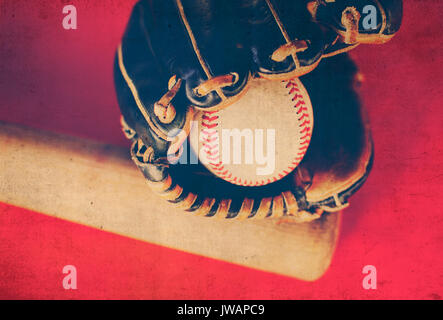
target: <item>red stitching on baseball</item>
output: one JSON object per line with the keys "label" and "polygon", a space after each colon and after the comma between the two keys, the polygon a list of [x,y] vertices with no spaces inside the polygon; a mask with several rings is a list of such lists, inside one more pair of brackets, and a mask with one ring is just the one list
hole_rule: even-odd
{"label": "red stitching on baseball", "polygon": [[297,99],[303,99],[303,96],[299,94],[295,94],[291,100],[291,101],[295,101]]}
{"label": "red stitching on baseball", "polygon": [[209,156],[217,156],[219,151],[217,150],[214,152],[209,151],[211,150],[206,150],[205,153]]}
{"label": "red stitching on baseball", "polygon": [[202,125],[207,128],[210,129],[212,129],[218,125],[216,124],[210,124],[203,122],[202,121]]}
{"label": "red stitching on baseball", "polygon": [[305,120],[300,126],[304,127],[305,126],[308,124],[310,124],[310,121],[309,120]]}
{"label": "red stitching on baseball", "polygon": [[205,147],[209,149],[208,151],[207,149],[207,153],[211,154],[213,152],[212,150],[216,148],[217,148],[215,152],[216,153],[218,153],[218,144],[213,145],[207,144],[205,144]]}
{"label": "red stitching on baseball", "polygon": [[206,158],[209,160],[211,161],[209,162],[215,162],[219,161],[219,159],[218,154],[213,156],[211,156],[207,154]]}
{"label": "red stitching on baseball", "polygon": [[222,165],[223,166],[218,166],[215,168],[214,169],[214,170],[219,171],[221,171],[225,169],[226,168]]}
{"label": "red stitching on baseball", "polygon": [[[201,130],[204,135],[202,147],[207,159],[211,160],[209,164],[219,177],[227,181],[238,185],[247,186],[260,186],[277,181],[277,177],[275,176],[266,180],[258,181],[254,182],[240,179],[234,176],[224,166],[220,160],[218,151],[219,146],[218,141],[217,130],[215,129],[218,125],[217,121],[219,118],[217,111],[205,111],[202,117],[202,126],[208,129]],[[299,138],[301,147],[299,149],[297,155],[288,168],[277,175],[280,179],[287,175],[294,170],[303,158],[309,145],[311,138],[311,131],[309,115],[304,98],[303,94],[300,94],[301,91],[295,79],[290,80],[281,82],[288,82],[284,87],[290,90],[288,94],[293,95],[291,101],[295,102],[294,108],[297,108],[296,113],[300,115],[297,121],[305,120],[299,126],[302,137]]]}
{"label": "red stitching on baseball", "polygon": [[[296,104],[295,105],[296,107],[300,107],[301,105],[305,105],[305,102],[302,100],[298,100]],[[306,110],[307,112],[307,109]]]}
{"label": "red stitching on baseball", "polygon": [[217,133],[216,131],[209,131],[205,129],[203,130],[202,131],[203,134],[211,136]]}
{"label": "red stitching on baseball", "polygon": [[217,115],[212,117],[205,115],[203,115],[202,118],[203,119],[211,122],[218,119],[220,117],[218,116]]}
{"label": "red stitching on baseball", "polygon": [[309,132],[310,131],[310,127],[306,126],[303,128],[304,129],[300,131],[300,133]]}
{"label": "red stitching on baseball", "polygon": [[303,140],[309,137],[310,139],[311,135],[312,134],[308,133],[306,135],[300,138],[301,139]]}

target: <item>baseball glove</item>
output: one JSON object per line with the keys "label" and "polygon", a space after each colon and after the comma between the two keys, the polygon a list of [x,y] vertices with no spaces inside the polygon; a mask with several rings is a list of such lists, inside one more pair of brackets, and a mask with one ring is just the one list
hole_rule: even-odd
{"label": "baseball glove", "polygon": [[[310,221],[320,217],[323,213],[341,210],[348,205],[348,199],[366,180],[372,164],[373,150],[369,127],[355,90],[359,80],[357,68],[345,52],[361,44],[378,44],[390,40],[399,29],[402,16],[402,0],[170,0],[142,0],[136,4],[116,55],[114,70],[117,95],[122,115],[123,132],[132,141],[131,156],[153,189],[170,202],[193,214],[231,219],[290,217],[296,221]],[[217,177],[200,164],[195,165],[176,163],[170,159],[179,159],[191,131],[190,124],[197,112],[220,110],[229,107],[241,99],[249,87],[249,83],[257,78],[273,81],[284,81],[289,88],[296,77],[300,80],[310,97],[315,123],[307,150],[302,160],[289,174],[274,182],[259,186],[249,186],[233,184]],[[279,112],[277,105],[272,112]]]}

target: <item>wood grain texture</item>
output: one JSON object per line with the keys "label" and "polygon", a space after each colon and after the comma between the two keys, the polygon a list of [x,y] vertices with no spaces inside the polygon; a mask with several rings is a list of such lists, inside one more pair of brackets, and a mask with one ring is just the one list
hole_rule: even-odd
{"label": "wood grain texture", "polygon": [[311,223],[298,224],[286,219],[255,221],[227,221],[196,216],[175,208],[151,192],[143,176],[129,159],[129,151],[123,148],[30,129],[0,122],[0,201],[29,209],[55,217],[171,248],[265,271],[312,281],[322,276],[329,266],[338,236],[341,214],[329,214]]}

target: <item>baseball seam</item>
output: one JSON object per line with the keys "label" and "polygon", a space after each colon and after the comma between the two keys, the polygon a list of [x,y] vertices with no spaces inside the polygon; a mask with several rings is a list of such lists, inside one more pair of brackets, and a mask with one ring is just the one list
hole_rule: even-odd
{"label": "baseball seam", "polygon": [[287,168],[276,175],[270,178],[254,182],[251,180],[243,180],[233,175],[223,164],[220,160],[219,147],[219,135],[217,134],[218,120],[219,118],[218,111],[204,111],[202,117],[202,148],[209,165],[217,176],[233,184],[244,186],[260,186],[274,182],[284,177],[297,167],[303,158],[308,148],[311,139],[312,125],[303,95],[298,85],[293,78],[292,80],[282,82],[287,82],[286,87],[289,91],[289,95],[292,95],[291,101],[295,104],[292,106],[296,109],[296,113],[299,115],[298,119],[299,123],[298,125],[300,137],[299,142],[300,147],[296,156],[292,162]]}

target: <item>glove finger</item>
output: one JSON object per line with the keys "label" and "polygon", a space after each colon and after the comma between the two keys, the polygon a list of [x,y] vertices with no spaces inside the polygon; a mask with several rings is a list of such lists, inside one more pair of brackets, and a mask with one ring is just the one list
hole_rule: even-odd
{"label": "glove finger", "polygon": [[346,207],[347,200],[365,181],[371,168],[372,160],[372,141],[366,115],[355,90],[355,86],[357,78],[357,68],[348,55],[338,55],[327,63],[322,63],[318,68],[301,79],[309,92],[312,103],[318,108],[314,108],[315,127],[309,148],[300,166],[312,174],[310,185],[305,194],[309,203],[322,202],[326,211],[334,211],[338,208]]}
{"label": "glove finger", "polygon": [[[394,36],[401,26],[402,16],[402,0],[367,0],[363,1],[355,0],[339,0],[328,2],[322,0],[318,0],[310,4],[313,17],[317,21],[333,29],[340,36],[341,42],[354,46],[359,43],[372,44],[379,44],[387,42]],[[339,44],[340,50],[344,46]],[[329,49],[330,53],[334,50]]]}
{"label": "glove finger", "polygon": [[[171,146],[177,147],[177,139],[183,139],[177,135],[182,131],[188,132],[189,128],[192,109],[188,108],[188,104],[185,99],[184,90],[179,90],[178,84],[172,92],[168,86],[168,82],[171,77],[171,73],[162,67],[152,49],[151,40],[145,26],[146,2],[140,2],[135,6],[120,45],[118,49],[114,65],[114,78],[118,102],[125,122],[136,131],[137,135],[143,142],[138,144],[148,146],[149,150],[143,149],[143,156],[141,147],[136,153],[148,162],[155,163],[159,162],[166,163],[168,154],[176,150],[171,150]],[[161,103],[165,96],[170,98],[167,103]],[[159,104],[163,105],[158,112]]]}
{"label": "glove finger", "polygon": [[226,2],[211,0],[182,0],[166,1],[158,0],[152,1],[151,16],[146,18],[150,23],[147,28],[151,37],[152,48],[165,68],[183,80],[187,99],[192,106],[199,108],[221,108],[231,103],[245,88],[249,78],[249,68],[247,51],[237,44],[235,19],[227,19]]}
{"label": "glove finger", "polygon": [[303,75],[313,70],[320,61],[324,47],[323,35],[318,25],[312,22],[312,18],[307,9],[305,1],[265,0],[238,1],[237,7],[242,19],[242,27],[244,40],[250,48],[255,71],[261,76],[270,79],[285,80]]}

